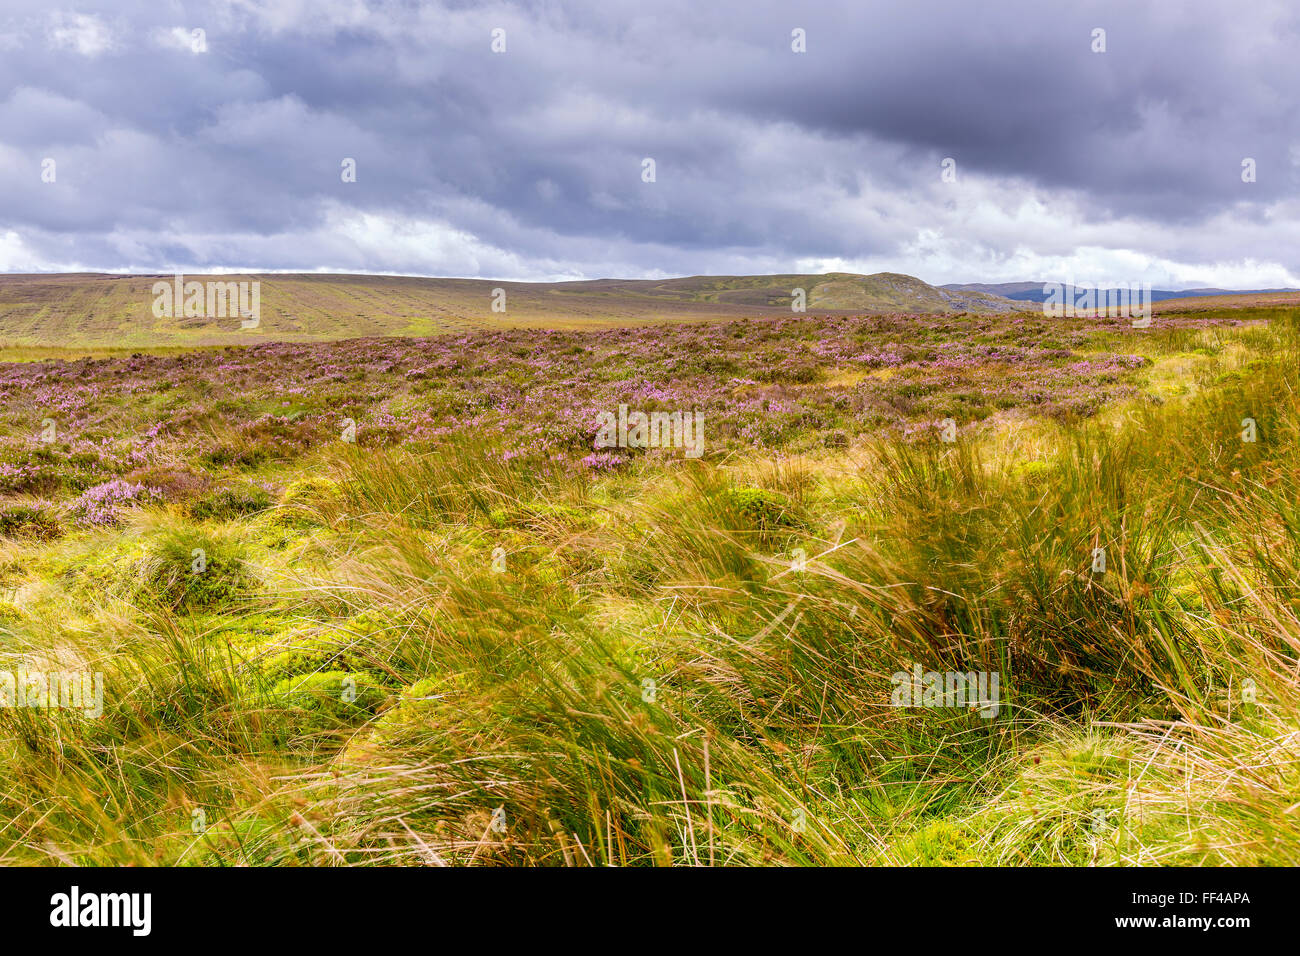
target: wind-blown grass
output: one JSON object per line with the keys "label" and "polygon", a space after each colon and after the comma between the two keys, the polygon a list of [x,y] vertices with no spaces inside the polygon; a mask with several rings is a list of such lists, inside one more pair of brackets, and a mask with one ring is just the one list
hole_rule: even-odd
{"label": "wind-blown grass", "polygon": [[[431,452],[415,443],[345,447],[298,467],[292,455],[257,477],[295,476],[276,507],[207,512],[150,502],[120,525],[10,541],[3,555],[14,590],[0,617],[7,663],[104,672],[103,717],[62,709],[0,709],[6,776],[0,787],[0,862],[355,864],[1296,864],[1298,857],[1300,602],[1300,365],[1293,317],[1261,327],[1167,330],[1145,340],[1148,357],[1092,415],[1007,416],[945,444],[932,429],[860,431],[849,448],[808,443],[779,455],[757,446],[699,460],[641,457],[612,472],[589,476],[555,452],[508,456],[495,429],[464,429]],[[891,706],[891,674],[921,669],[999,674],[999,712]],[[211,550],[224,574],[196,592],[180,571],[196,547]],[[1175,360],[1187,392],[1147,401]],[[1243,418],[1255,420],[1257,441],[1242,441]]]}

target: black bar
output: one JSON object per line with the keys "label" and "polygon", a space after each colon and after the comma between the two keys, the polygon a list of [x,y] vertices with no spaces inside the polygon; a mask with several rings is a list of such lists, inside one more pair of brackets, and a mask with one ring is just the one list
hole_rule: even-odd
{"label": "black bar", "polygon": [[[376,945],[388,936],[459,928],[472,934],[489,933],[495,944],[512,936],[539,941],[545,937],[632,940],[664,934],[677,942],[734,942],[745,937],[770,944],[772,932],[801,933],[811,942],[849,930],[864,942],[904,932],[918,940],[952,934],[964,940],[1007,943],[1124,938],[1182,940],[1192,934],[1229,944],[1258,928],[1280,932],[1290,921],[1283,912],[1295,873],[1276,869],[1055,869],[725,870],[686,872],[592,869],[545,872],[483,868],[157,869],[0,869],[0,916],[11,944],[29,937],[111,938],[122,943],[258,943]],[[83,906],[99,913],[100,894],[149,894],[149,935],[136,935],[128,915],[118,927],[52,926],[58,893],[70,898],[73,885]],[[127,910],[119,897],[104,910],[143,916],[143,896],[137,909]],[[1130,918],[1154,919],[1154,926],[1117,925]],[[1208,929],[1187,921],[1212,920]]]}

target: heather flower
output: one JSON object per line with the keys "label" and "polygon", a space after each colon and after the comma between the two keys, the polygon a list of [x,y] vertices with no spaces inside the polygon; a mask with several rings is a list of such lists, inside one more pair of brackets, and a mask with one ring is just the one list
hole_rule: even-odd
{"label": "heather flower", "polygon": [[618,454],[607,452],[598,452],[587,455],[581,460],[581,464],[590,470],[598,472],[612,471],[626,464],[626,460]]}
{"label": "heather flower", "polygon": [[161,490],[118,478],[87,489],[74,503],[72,511],[77,520],[82,524],[96,526],[111,526],[118,523],[120,507],[141,504],[161,497]]}

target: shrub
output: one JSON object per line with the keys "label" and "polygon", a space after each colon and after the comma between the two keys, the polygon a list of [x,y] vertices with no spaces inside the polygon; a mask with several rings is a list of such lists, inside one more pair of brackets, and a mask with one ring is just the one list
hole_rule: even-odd
{"label": "shrub", "polygon": [[726,499],[731,508],[760,530],[764,531],[797,527],[801,523],[796,516],[792,502],[785,496],[779,493],[751,487],[728,488]]}
{"label": "shrub", "polygon": [[57,516],[50,505],[45,502],[32,502],[28,503],[12,503],[0,506],[0,535],[48,540],[58,537],[64,533]]}
{"label": "shrub", "polygon": [[266,490],[254,485],[236,485],[218,489],[201,497],[189,506],[188,512],[191,517],[198,520],[227,520],[263,511],[271,506],[272,498]]}
{"label": "shrub", "polygon": [[191,499],[207,490],[211,483],[211,478],[205,473],[177,465],[157,465],[137,469],[124,476],[127,481],[140,484],[158,491],[163,499],[169,501],[183,501]]}
{"label": "shrub", "polygon": [[251,584],[251,575],[246,565],[243,545],[232,537],[198,530],[172,529],[163,533],[147,546],[142,568],[143,584],[154,600],[175,610],[189,612],[215,608],[231,604],[247,594]]}
{"label": "shrub", "polygon": [[80,523],[93,526],[114,526],[120,521],[122,507],[135,506],[160,498],[159,490],[118,478],[89,488],[73,503],[72,512]]}

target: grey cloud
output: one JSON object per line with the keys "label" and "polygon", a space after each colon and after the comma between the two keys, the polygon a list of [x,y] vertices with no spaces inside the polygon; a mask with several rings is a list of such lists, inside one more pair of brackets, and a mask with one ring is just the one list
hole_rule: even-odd
{"label": "grey cloud", "polygon": [[[938,281],[1023,277],[985,274],[1000,262],[1101,261],[1096,245],[1146,258],[1154,268],[1188,270],[1251,262],[1243,276],[1292,270],[1300,253],[1288,203],[1300,184],[1300,64],[1293,55],[1300,17],[1281,2],[1252,5],[1249,18],[1211,1],[1144,8],[1120,0],[1063,8],[1026,0],[980,5],[939,0],[884,3],[634,2],[452,4],[365,2],[84,3],[61,12],[20,0],[0,24],[0,229],[44,266],[156,271],[165,267],[363,270],[531,277],[793,270],[821,262],[885,265]],[[170,34],[204,28],[209,52],[194,54]],[[58,159],[58,184],[38,181],[44,156]],[[942,157],[958,160],[958,183],[939,182]],[[1258,183],[1240,182],[1244,156],[1258,160]],[[342,158],[357,159],[358,182],[340,182]],[[1090,52],[1092,28],[1106,28],[1108,52]],[[807,30],[808,53],[790,51],[792,28]],[[494,27],[506,29],[507,53],[488,49]],[[657,182],[641,182],[641,159],[657,162]]]}

